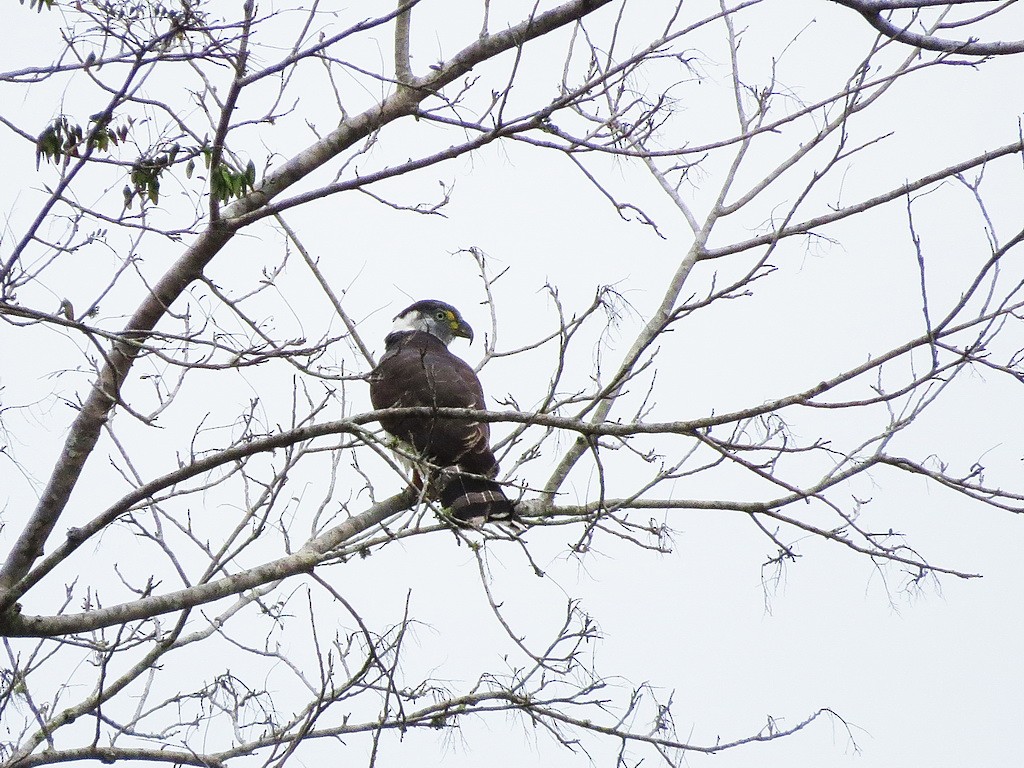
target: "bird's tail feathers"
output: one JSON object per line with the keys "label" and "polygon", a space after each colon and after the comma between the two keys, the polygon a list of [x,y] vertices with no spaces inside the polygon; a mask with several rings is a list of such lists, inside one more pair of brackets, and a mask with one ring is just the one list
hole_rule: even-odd
{"label": "bird's tail feathers", "polygon": [[507,498],[498,482],[476,475],[465,474],[455,471],[446,470],[442,472],[440,498],[441,503],[456,519],[478,527],[486,522],[501,521],[514,521],[516,517],[513,503]]}

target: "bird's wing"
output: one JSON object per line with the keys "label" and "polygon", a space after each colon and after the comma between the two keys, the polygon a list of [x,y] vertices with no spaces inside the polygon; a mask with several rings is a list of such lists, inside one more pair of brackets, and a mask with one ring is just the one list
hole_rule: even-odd
{"label": "bird's wing", "polygon": [[[397,345],[383,358],[371,377],[371,399],[376,409],[406,406],[431,406],[481,409],[485,407],[481,384],[472,368],[429,334],[414,333]],[[469,472],[490,476],[497,472],[497,464],[489,445],[490,426],[484,422],[428,417],[383,417],[380,422],[388,432],[411,445],[428,460],[440,466],[459,466]]]}

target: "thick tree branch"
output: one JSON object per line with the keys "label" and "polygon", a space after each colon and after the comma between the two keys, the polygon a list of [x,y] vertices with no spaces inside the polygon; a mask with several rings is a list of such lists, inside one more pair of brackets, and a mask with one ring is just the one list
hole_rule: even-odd
{"label": "thick tree branch", "polygon": [[[896,10],[918,10],[924,7],[951,5],[944,0],[909,0],[905,2],[898,0],[831,0],[831,1],[856,11],[874,28],[885,37],[923,50],[971,56],[1009,55],[1024,52],[1024,41],[980,43],[976,38],[961,41],[944,39],[931,35],[912,32],[908,26],[901,26],[892,22],[883,15],[885,11]],[[966,0],[970,2],[980,2],[980,0]]]}
{"label": "thick tree branch", "polygon": [[313,569],[345,541],[411,507],[416,499],[416,493],[408,490],[377,503],[359,515],[351,518],[310,541],[295,553],[227,577],[163,595],[149,597],[84,613],[48,617],[23,615],[10,611],[0,618],[0,635],[49,637],[75,634],[146,619],[168,613],[196,607]]}

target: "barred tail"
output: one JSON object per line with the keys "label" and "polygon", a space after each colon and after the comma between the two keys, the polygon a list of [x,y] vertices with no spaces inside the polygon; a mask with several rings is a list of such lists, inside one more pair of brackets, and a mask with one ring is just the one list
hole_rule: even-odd
{"label": "barred tail", "polygon": [[491,521],[507,521],[515,519],[513,504],[505,495],[500,485],[494,481],[478,476],[454,473],[443,486],[440,495],[441,504],[458,520],[476,525]]}

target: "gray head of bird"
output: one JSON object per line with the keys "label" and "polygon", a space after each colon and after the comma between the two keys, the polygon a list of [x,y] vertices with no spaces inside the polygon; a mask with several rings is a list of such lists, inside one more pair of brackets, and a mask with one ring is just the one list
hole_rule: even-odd
{"label": "gray head of bird", "polygon": [[422,331],[432,334],[447,345],[456,337],[465,338],[472,342],[474,334],[472,328],[461,316],[458,310],[452,306],[439,300],[428,299],[418,301],[405,309],[395,317],[392,333],[404,331]]}

